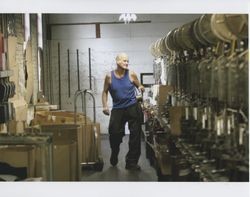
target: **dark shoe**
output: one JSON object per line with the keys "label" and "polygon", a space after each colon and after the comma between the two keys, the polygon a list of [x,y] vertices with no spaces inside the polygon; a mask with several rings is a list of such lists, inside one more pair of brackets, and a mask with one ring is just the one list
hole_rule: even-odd
{"label": "dark shoe", "polygon": [[118,162],[118,158],[117,154],[113,154],[112,152],[110,159],[110,162],[112,166],[116,166]]}
{"label": "dark shoe", "polygon": [[125,169],[130,170],[137,171],[141,170],[141,167],[139,165],[135,164],[126,164]]}

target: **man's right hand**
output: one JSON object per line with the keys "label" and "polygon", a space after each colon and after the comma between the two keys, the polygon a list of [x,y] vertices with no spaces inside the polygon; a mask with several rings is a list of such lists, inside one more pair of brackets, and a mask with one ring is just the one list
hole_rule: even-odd
{"label": "man's right hand", "polygon": [[108,116],[110,115],[110,111],[109,111],[108,107],[104,108],[103,109],[103,113]]}

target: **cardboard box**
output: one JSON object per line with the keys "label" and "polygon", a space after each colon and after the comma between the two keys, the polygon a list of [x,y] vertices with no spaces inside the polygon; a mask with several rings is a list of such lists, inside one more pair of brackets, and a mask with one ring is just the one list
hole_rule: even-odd
{"label": "cardboard box", "polygon": [[158,90],[157,104],[159,105],[163,105],[166,104],[167,100],[168,97],[173,90],[172,86],[164,85],[159,85]]}
{"label": "cardboard box", "polygon": [[48,160],[47,161],[48,157],[48,150],[46,148],[38,147],[37,148],[35,154],[35,176],[38,177],[42,177],[42,178],[44,181],[48,181],[49,179],[49,166],[47,165],[46,164]]}
{"label": "cardboard box", "polygon": [[[81,127],[81,134],[80,138],[78,142],[79,143],[80,159],[81,163],[91,162],[95,162],[97,161],[101,151],[100,132],[100,124],[98,123],[94,123],[90,124],[86,124],[88,125],[82,124]],[[96,136],[95,134],[96,132]]]}
{"label": "cardboard box", "polygon": [[179,106],[174,106],[169,108],[170,125],[171,134],[177,136],[179,136],[181,133],[181,119],[183,115],[184,117],[185,113],[185,107]]}
{"label": "cardboard box", "polygon": [[[61,111],[38,111],[35,113],[35,117],[33,121],[32,120],[32,125],[47,125],[64,124],[74,124],[74,114],[73,112]],[[84,124],[85,122],[85,115],[78,113],[77,114],[77,118],[76,116],[77,124]],[[86,116],[87,123],[89,123],[91,122],[89,118],[87,117]]]}
{"label": "cardboard box", "polygon": [[85,116],[81,113],[77,113],[77,124],[74,124],[74,112],[56,111],[40,111],[36,112],[34,122],[33,120],[33,125],[39,125],[42,132],[49,132],[53,133],[53,141],[54,145],[60,146],[69,145],[73,143],[77,142],[77,157],[76,161],[79,167],[78,172],[76,173],[80,174],[80,169],[81,163],[94,162],[98,161],[99,156],[101,151],[100,132],[100,123],[92,123],[88,117],[85,125]]}
{"label": "cardboard box", "polygon": [[12,166],[15,167],[27,167],[27,176],[30,177],[34,177],[35,175],[35,146],[30,146],[24,145],[16,146],[12,145],[14,146],[0,146],[0,161],[3,162],[7,163]]}
{"label": "cardboard box", "polygon": [[[97,153],[96,157],[99,157],[101,156],[101,136],[100,127],[100,123],[93,123],[92,126],[92,130],[96,129],[96,131],[97,137],[96,135],[97,140],[96,138],[97,142],[96,140]],[[99,158],[95,158],[97,159]]]}
{"label": "cardboard box", "polygon": [[54,145],[53,148],[53,158],[54,156],[53,165],[53,180],[56,181],[78,181],[79,179],[79,175],[78,168],[79,170],[79,165],[77,161],[77,143],[75,142],[70,144],[66,144]]}
{"label": "cardboard box", "polygon": [[11,100],[11,101],[13,104],[14,116],[14,120],[19,121],[26,121],[27,119],[28,109],[28,105],[25,100],[20,98],[21,99],[15,100]]}
{"label": "cardboard box", "polygon": [[97,161],[99,156],[100,156],[101,151],[100,132],[100,124],[98,123],[93,123],[91,124],[83,124],[76,125],[69,124],[47,125],[41,125],[41,128],[42,132],[52,132],[53,134],[53,143],[57,145],[70,144],[73,142],[77,142],[77,146],[78,160],[80,166],[80,163],[93,162]]}
{"label": "cardboard box", "polygon": [[79,135],[80,129],[77,125],[71,125],[65,124],[67,125],[57,124],[59,125],[56,124],[52,125],[40,125],[41,131],[44,132],[52,133],[53,135],[53,144],[70,144],[77,141]]}
{"label": "cardboard box", "polygon": [[[68,144],[54,144],[53,147],[53,181],[79,181],[80,179],[79,168],[79,164],[77,161],[77,145],[75,141],[74,143]],[[46,166],[44,161],[42,161],[42,155],[46,155],[45,156],[46,159],[48,155],[48,153],[46,150],[38,148],[36,151],[36,164],[35,175],[38,177],[43,177],[43,180],[48,181],[49,175],[48,167]],[[45,172],[43,168],[43,167],[45,167]]]}
{"label": "cardboard box", "polygon": [[154,96],[153,96],[156,101],[156,104],[158,108],[158,112],[159,116],[163,111],[164,113],[164,108],[166,103],[167,103],[168,96],[170,95],[173,90],[173,87],[172,86],[164,85],[155,85],[154,88]]}
{"label": "cardboard box", "polygon": [[16,63],[16,53],[17,41],[17,37],[13,36],[8,36],[7,43],[8,47],[7,51],[8,51],[7,55],[8,53],[8,58],[7,62],[8,60],[9,69],[11,70],[14,65],[15,67]]}
{"label": "cardboard box", "polygon": [[58,125],[41,125],[41,131],[44,132],[53,133],[53,180],[56,181],[76,181],[80,180],[80,169],[79,154],[79,150],[78,139],[80,139],[80,133],[81,131],[79,126],[75,125],[66,125],[60,124]]}
{"label": "cardboard box", "polygon": [[35,110],[38,111],[47,111],[54,110],[58,110],[58,105],[51,105],[47,103],[37,103],[35,106]]}

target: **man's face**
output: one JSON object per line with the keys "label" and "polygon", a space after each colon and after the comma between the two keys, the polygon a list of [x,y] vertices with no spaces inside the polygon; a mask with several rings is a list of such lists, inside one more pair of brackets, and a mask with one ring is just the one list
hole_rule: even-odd
{"label": "man's face", "polygon": [[117,63],[118,66],[123,69],[127,70],[128,69],[128,65],[129,61],[127,56],[121,56],[118,62]]}

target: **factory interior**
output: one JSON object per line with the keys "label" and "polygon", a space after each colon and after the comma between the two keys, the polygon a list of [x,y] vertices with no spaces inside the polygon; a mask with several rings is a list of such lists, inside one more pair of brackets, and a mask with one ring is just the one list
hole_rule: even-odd
{"label": "factory interior", "polygon": [[[0,182],[169,182],[249,182],[249,31],[249,15],[245,13],[161,14],[103,14],[53,13],[49,14],[23,13],[0,13]],[[128,149],[130,130],[127,124],[116,166],[110,164],[111,149],[109,142],[109,117],[103,114],[102,97],[105,75],[117,67],[115,59],[118,53],[126,53],[129,58],[129,69],[134,71],[146,91],[137,94],[141,97],[138,102],[142,110],[141,135],[141,152],[139,163],[141,170],[129,170],[125,168],[125,159]],[[108,106],[112,110],[112,98],[108,95]]]}

